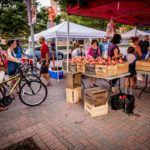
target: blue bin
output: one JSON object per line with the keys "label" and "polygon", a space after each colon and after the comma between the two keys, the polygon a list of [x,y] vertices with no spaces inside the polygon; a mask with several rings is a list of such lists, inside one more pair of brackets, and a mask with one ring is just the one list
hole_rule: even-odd
{"label": "blue bin", "polygon": [[59,76],[59,79],[63,78],[63,71],[57,71],[49,70],[50,79],[51,78],[58,79]]}

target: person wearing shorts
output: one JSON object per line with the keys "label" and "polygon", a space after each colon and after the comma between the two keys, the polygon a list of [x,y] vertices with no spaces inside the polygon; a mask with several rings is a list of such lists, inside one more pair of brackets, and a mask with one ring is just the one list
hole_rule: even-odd
{"label": "person wearing shorts", "polygon": [[46,43],[45,42],[45,38],[44,37],[40,37],[39,42],[42,46],[41,47],[41,59],[39,63],[41,64],[41,70],[40,70],[42,77],[44,77],[46,81],[46,85],[47,87],[51,85],[50,81],[49,70],[50,59],[49,54],[49,49]]}
{"label": "person wearing shorts", "polygon": [[[136,57],[134,54],[135,50],[136,49],[130,46],[127,51],[127,56],[126,57],[127,61],[129,64],[129,71],[130,75],[125,77],[125,88],[124,93],[127,94],[131,94],[132,96],[133,92],[132,94],[133,82],[133,77],[134,77],[136,73],[135,69]],[[129,91],[128,88],[128,84],[129,86]]]}
{"label": "person wearing shorts", "polygon": [[[0,84],[2,83],[5,77],[5,66],[4,61],[6,58],[6,56],[3,50],[0,48]],[[3,107],[0,101],[0,111],[4,111],[7,110],[7,107]],[[0,86],[1,89],[1,85]]]}

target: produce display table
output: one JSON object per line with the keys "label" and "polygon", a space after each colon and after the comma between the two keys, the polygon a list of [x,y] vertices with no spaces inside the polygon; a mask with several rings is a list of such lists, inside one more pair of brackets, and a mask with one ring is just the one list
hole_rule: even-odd
{"label": "produce display table", "polygon": [[[126,74],[116,75],[118,76],[107,77],[103,77],[94,75],[84,74],[83,75],[90,77],[99,78],[97,79],[102,79],[108,83],[109,83],[110,87],[109,93],[108,96],[108,101],[110,98],[110,94],[112,90],[112,80],[114,79],[118,79],[119,81],[119,91],[121,94],[120,80],[121,78],[127,76],[131,74],[129,73],[124,73]],[[82,82],[84,89],[85,87],[83,81]]]}
{"label": "produce display table", "polygon": [[[91,75],[83,73],[81,73],[82,75],[95,78],[101,79],[107,82],[108,84],[109,82],[110,87],[109,94],[108,98],[109,97],[108,99],[110,99],[110,94],[112,90],[112,80],[114,79],[118,79],[119,81],[119,90],[121,93],[121,87],[120,86],[121,82],[120,84],[120,79],[126,76],[130,75],[130,73],[127,73],[119,75],[108,77],[104,77],[95,75]],[[83,86],[83,87],[85,90],[85,86],[83,80],[81,80],[81,82]],[[78,73],[76,72],[69,72],[72,73]]]}
{"label": "produce display table", "polygon": [[[117,79],[118,77],[119,81],[119,90],[121,93],[120,82],[120,78],[130,75],[130,73],[125,73],[127,74],[116,75],[118,76],[107,77],[103,77],[94,75],[84,74],[83,75],[90,77],[101,79],[102,79],[106,81],[110,84],[110,88],[112,88],[112,81],[113,79]],[[85,86],[84,87],[85,89]]]}
{"label": "produce display table", "polygon": [[150,72],[146,71],[135,71],[140,74],[145,74],[146,76],[146,80],[144,88],[143,88],[139,94],[139,98],[140,98],[143,92],[150,93],[149,91],[146,91],[146,89],[148,86],[148,77],[150,74]]}

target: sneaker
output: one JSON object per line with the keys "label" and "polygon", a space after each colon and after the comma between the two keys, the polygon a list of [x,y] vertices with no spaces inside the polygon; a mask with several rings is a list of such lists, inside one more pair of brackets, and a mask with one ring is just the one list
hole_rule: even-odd
{"label": "sneaker", "polygon": [[120,91],[123,92],[121,93],[128,94],[127,90]]}
{"label": "sneaker", "polygon": [[131,88],[129,91],[130,96],[131,95],[133,95],[132,90]]}
{"label": "sneaker", "polygon": [[50,81],[44,86],[48,87],[52,85]]}
{"label": "sneaker", "polygon": [[113,87],[112,86],[112,91],[113,93],[117,93],[118,91]]}

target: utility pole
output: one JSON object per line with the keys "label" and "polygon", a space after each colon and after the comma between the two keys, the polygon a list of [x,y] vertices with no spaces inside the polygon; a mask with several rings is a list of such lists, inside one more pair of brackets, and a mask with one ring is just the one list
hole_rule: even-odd
{"label": "utility pole", "polygon": [[34,31],[32,21],[31,9],[31,5],[30,0],[26,0],[28,1],[28,15],[29,19],[28,17],[29,21],[29,22],[31,34],[32,48],[33,58],[33,62],[34,66],[37,66],[36,58],[35,53],[34,38]]}

